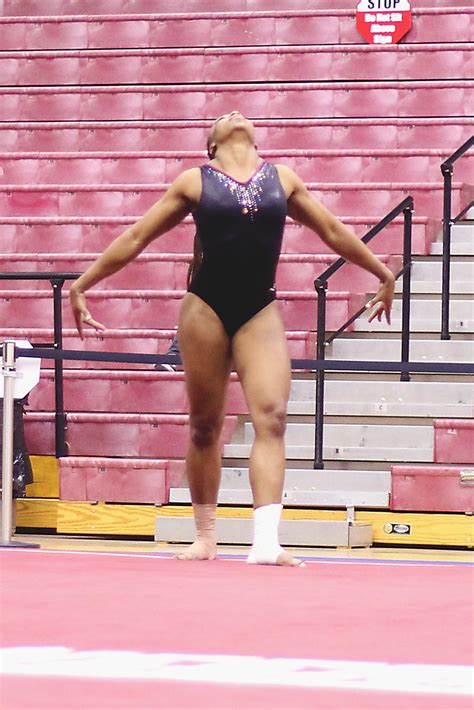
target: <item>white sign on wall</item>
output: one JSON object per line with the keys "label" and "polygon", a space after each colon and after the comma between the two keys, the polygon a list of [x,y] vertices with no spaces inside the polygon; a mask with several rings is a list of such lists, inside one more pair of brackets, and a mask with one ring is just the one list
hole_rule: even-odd
{"label": "white sign on wall", "polygon": [[[29,358],[21,357],[16,360],[16,369],[14,385],[14,399],[21,399],[27,395],[38,383],[40,378],[40,370],[41,360],[38,358]],[[22,348],[32,348],[32,346],[28,341],[22,340],[15,340],[16,346]],[[4,379],[0,372],[0,399],[3,399],[4,393]],[[0,348],[0,367],[3,367],[3,361],[2,348]]]}
{"label": "white sign on wall", "polygon": [[382,45],[392,45],[398,43],[411,27],[411,6],[409,0],[360,0],[357,6],[356,17],[357,30],[368,43]]}

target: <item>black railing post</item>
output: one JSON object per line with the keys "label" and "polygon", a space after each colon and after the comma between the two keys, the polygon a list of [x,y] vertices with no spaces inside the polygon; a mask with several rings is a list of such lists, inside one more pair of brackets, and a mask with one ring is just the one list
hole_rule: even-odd
{"label": "black railing post", "polygon": [[[411,201],[403,211],[404,217],[403,259],[403,279],[402,302],[402,327],[401,350],[401,363],[408,363],[409,359],[410,333],[411,282],[412,246],[412,216],[414,204],[411,197]],[[401,373],[400,381],[410,381],[410,373],[407,371]]]}
{"label": "black railing post", "polygon": [[[59,359],[55,361],[55,441],[56,457],[63,457],[68,455],[66,440],[67,421],[64,409],[63,361]],[[54,278],[50,280],[53,289],[54,336],[54,348],[57,350],[62,350],[62,287],[64,284],[64,278]]]}
{"label": "black railing post", "polygon": [[[324,397],[325,375],[324,369],[318,369],[316,373],[315,414],[315,444],[313,469],[324,469],[323,454],[324,428]],[[328,282],[316,279],[314,283],[317,293],[317,347],[316,358],[319,360],[325,360],[326,319],[326,293],[328,286]]]}
{"label": "black railing post", "polygon": [[441,169],[444,179],[443,212],[443,244],[442,267],[442,292],[441,315],[441,340],[450,340],[449,314],[450,310],[450,271],[451,249],[451,203],[452,181],[453,168],[451,164],[442,164]]}

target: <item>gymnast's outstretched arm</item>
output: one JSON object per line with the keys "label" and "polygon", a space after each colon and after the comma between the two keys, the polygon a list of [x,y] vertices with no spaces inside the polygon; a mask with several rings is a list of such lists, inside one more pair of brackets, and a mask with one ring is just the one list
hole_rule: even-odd
{"label": "gymnast's outstretched arm", "polygon": [[139,255],[149,243],[181,222],[198,202],[201,188],[200,168],[193,168],[182,173],[172,184],[161,200],[154,204],[135,224],[128,228],[113,241],[93,264],[72,284],[69,293],[71,305],[76,325],[81,338],[83,338],[83,325],[86,324],[98,330],[104,330],[105,326],[93,319],[87,308],[85,296],[85,292],[105,278],[115,273]]}
{"label": "gymnast's outstretched arm", "polygon": [[375,311],[370,315],[369,322],[376,317],[380,320],[383,313],[389,324],[394,291],[395,278],[392,272],[373,254],[371,250],[338,219],[318,201],[314,199],[302,181],[291,169],[283,165],[278,165],[279,175],[287,194],[288,208],[288,213],[291,218],[315,231],[331,249],[348,261],[361,267],[373,274],[380,280],[380,286],[374,298],[368,304],[375,307]]}

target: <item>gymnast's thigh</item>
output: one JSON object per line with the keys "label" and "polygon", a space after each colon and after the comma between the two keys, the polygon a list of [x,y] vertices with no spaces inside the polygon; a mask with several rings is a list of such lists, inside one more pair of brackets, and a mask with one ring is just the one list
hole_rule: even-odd
{"label": "gymnast's thigh", "polygon": [[231,367],[231,356],[230,341],[216,313],[199,296],[189,292],[184,299],[180,315],[178,331],[180,349],[184,370],[191,418],[199,418],[223,421],[225,410],[225,401]]}
{"label": "gymnast's thigh", "polygon": [[273,301],[254,316],[237,332],[232,341],[232,348],[234,361],[253,421],[262,415],[274,413],[285,413],[289,396],[291,383],[291,364],[285,330],[280,316],[277,302]]}

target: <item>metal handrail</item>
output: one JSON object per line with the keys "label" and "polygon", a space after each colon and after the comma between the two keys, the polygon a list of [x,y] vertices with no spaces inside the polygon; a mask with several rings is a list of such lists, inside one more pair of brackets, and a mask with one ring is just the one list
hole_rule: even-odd
{"label": "metal handrail", "polygon": [[[413,196],[408,196],[393,209],[360,240],[367,244],[402,212],[404,217],[403,265],[396,278],[403,274],[402,314],[401,362],[407,364],[409,359],[410,315],[411,273],[412,214],[414,206]],[[321,360],[325,359],[325,347],[340,334],[358,317],[367,309],[366,305],[362,308],[347,321],[330,339],[326,339],[326,294],[328,287],[328,279],[342,267],[348,261],[342,257],[321,274],[314,282],[318,297],[316,358]],[[313,468],[318,469],[324,468],[323,455],[324,423],[324,398],[325,370],[317,370],[316,377],[315,441]],[[408,370],[401,370],[401,381],[410,381],[410,375]]]}
{"label": "metal handrail", "polygon": [[[53,289],[53,343],[36,344],[32,347],[45,347],[61,351],[63,346],[62,337],[62,288],[66,280],[74,280],[80,277],[81,272],[0,272],[0,281],[7,280],[42,280],[49,281]],[[55,451],[58,458],[68,455],[66,440],[67,418],[64,409],[64,390],[63,361],[56,358],[54,362],[55,376]]]}
{"label": "metal handrail", "polygon": [[456,218],[452,219],[451,215],[452,205],[452,180],[454,163],[468,151],[474,144],[474,134],[445,161],[440,166],[444,181],[443,206],[443,245],[442,268],[442,293],[441,316],[441,331],[440,338],[443,340],[450,340],[449,316],[450,306],[450,273],[451,251],[451,228],[455,221],[461,217],[467,210],[463,210]]}

